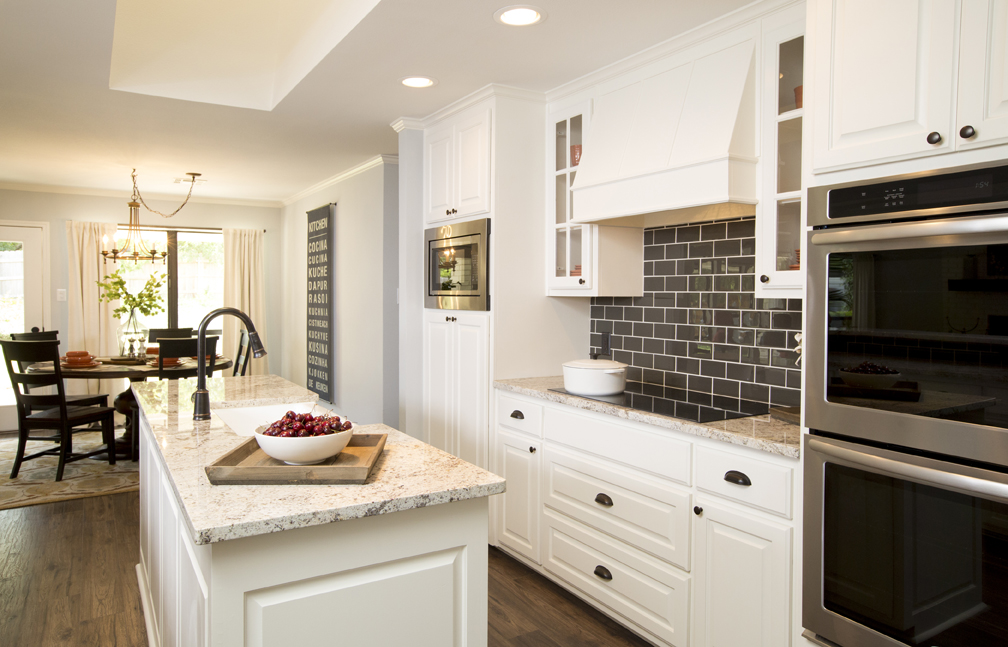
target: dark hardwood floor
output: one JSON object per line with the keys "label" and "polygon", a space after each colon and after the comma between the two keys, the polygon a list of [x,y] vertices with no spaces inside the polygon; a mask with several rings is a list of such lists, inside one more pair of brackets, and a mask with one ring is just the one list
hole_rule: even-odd
{"label": "dark hardwood floor", "polygon": [[134,492],[0,511],[0,645],[46,647],[50,645],[110,647],[139,646],[147,644],[135,568],[138,561],[139,495]]}
{"label": "dark hardwood floor", "polygon": [[557,585],[492,546],[489,552],[489,608],[488,647],[648,647],[650,644]]}
{"label": "dark hardwood floor", "polygon": [[[0,511],[0,646],[130,647],[148,645],[134,566],[138,561],[139,496],[136,492]],[[645,647],[649,644],[535,572],[496,549],[489,548],[489,647]]]}

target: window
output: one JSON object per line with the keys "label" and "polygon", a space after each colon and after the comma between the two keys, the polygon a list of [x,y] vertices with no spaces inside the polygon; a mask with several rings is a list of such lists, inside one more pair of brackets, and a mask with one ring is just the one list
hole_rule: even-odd
{"label": "window", "polygon": [[[166,310],[158,314],[143,318],[144,325],[151,328],[197,327],[207,312],[223,306],[224,256],[223,234],[218,230],[179,229],[143,229],[143,238],[148,247],[169,251],[167,262],[119,261],[119,266],[125,270],[128,289],[132,294],[141,289],[151,274],[166,274],[168,280],[161,290]],[[116,234],[116,242],[120,244],[126,239],[126,229],[122,226]]]}

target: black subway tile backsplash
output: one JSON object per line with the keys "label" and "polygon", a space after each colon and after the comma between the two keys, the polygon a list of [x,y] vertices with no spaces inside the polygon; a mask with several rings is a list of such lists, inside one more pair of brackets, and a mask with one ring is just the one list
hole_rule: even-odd
{"label": "black subway tile backsplash", "polygon": [[[630,364],[627,390],[634,394],[635,403],[657,412],[695,420],[716,420],[735,415],[764,415],[771,405],[794,406],[800,403],[800,371],[796,366],[794,334],[802,328],[802,300],[755,298],[755,221],[753,217],[734,221],[647,229],[644,233],[644,297],[633,298],[596,298],[591,301],[591,352],[598,352],[602,332],[612,332],[613,358]],[[981,348],[919,348],[902,345],[904,354],[948,354],[948,361],[970,366],[1008,363],[996,350]],[[897,344],[875,338],[853,339],[846,340],[851,353],[890,350]]]}

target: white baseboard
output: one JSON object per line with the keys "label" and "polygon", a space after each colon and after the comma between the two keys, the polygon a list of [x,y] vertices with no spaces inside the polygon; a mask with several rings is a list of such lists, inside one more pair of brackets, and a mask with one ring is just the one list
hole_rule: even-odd
{"label": "white baseboard", "polygon": [[144,570],[141,564],[137,564],[136,569],[144,618],[147,634],[149,647],[160,647],[159,637],[154,624],[153,613],[151,607],[151,602],[150,591]]}

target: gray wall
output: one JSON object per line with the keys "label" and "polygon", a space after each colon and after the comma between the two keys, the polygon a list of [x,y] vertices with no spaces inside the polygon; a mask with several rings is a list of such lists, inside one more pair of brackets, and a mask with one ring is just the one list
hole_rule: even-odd
{"label": "gray wall", "polygon": [[333,291],[332,297],[335,337],[331,345],[336,369],[333,403],[335,410],[363,424],[383,422],[395,428],[398,424],[398,314],[395,302],[398,277],[398,164],[382,162],[299,199],[282,209],[282,248],[284,261],[280,279],[284,289],[275,303],[282,320],[281,332],[285,351],[283,364],[272,369],[287,379],[301,385],[306,385],[306,271],[307,211],[329,203],[336,203]]}
{"label": "gray wall", "polygon": [[[126,225],[129,217],[126,197],[113,197],[0,189],[0,220],[45,221],[50,223],[51,283],[50,305],[52,314],[51,328],[66,332],[68,324],[68,302],[56,302],[56,290],[68,288],[66,221],[108,222]],[[141,208],[140,221],[142,225],[237,228],[259,228],[265,230],[266,278],[265,295],[267,304],[276,303],[281,289],[280,278],[280,208],[196,202],[191,200],[175,217],[166,220]],[[283,347],[280,334],[282,315],[277,309],[271,309],[266,321],[268,358],[272,372],[278,371],[283,361]],[[182,197],[175,201],[148,200],[151,207],[166,212],[172,211],[181,203]]]}

